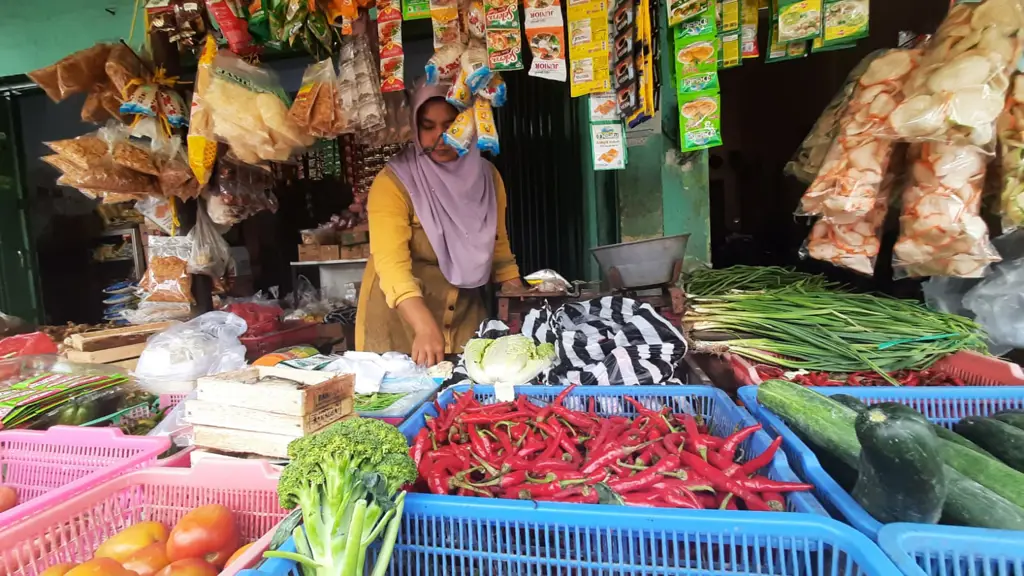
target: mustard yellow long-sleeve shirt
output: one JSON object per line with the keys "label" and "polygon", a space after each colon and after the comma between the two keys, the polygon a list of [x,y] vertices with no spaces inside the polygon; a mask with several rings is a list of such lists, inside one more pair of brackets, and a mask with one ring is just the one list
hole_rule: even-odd
{"label": "mustard yellow long-sleeve shirt", "polygon": [[[458,353],[486,315],[486,308],[479,290],[460,289],[450,284],[440,271],[436,255],[415,213],[413,204],[405,188],[389,168],[385,168],[375,179],[370,189],[367,206],[371,251],[371,256],[364,274],[356,325],[356,349],[378,352],[394,351],[410,353],[414,335],[395,310],[400,303],[410,298],[423,297],[445,337],[446,353]],[[491,278],[493,282],[499,283],[519,278],[520,273],[509,242],[505,218],[507,203],[505,188],[498,172],[494,169],[497,212],[497,229]]]}

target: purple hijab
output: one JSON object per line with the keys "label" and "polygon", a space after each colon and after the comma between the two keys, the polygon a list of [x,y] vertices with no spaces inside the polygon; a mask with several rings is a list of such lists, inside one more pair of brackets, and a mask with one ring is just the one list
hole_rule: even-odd
{"label": "purple hijab", "polygon": [[[422,148],[417,133],[412,146],[408,146],[387,164],[404,186],[412,201],[415,212],[437,256],[441,272],[452,285],[462,288],[476,288],[484,285],[490,280],[497,225],[497,206],[493,167],[481,154],[474,143],[466,154],[457,160],[446,163],[436,163]],[[420,86],[413,94],[411,103],[413,128],[418,131],[417,112],[428,99],[446,96],[447,86]]]}

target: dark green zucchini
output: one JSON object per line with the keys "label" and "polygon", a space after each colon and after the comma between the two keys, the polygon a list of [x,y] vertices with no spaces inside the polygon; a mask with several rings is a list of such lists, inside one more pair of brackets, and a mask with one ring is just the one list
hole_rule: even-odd
{"label": "dark green zucchini", "polygon": [[[939,438],[955,443],[989,457],[994,458],[993,456],[976,444],[954,432],[938,424],[932,423],[933,429]],[[903,404],[895,403],[891,410],[902,410],[906,413],[920,415],[920,413],[911,407]]]}
{"label": "dark green zucchini", "polygon": [[[953,524],[1001,529],[1024,530],[1024,487],[1022,482],[1005,482],[1008,476],[1022,477],[1019,473],[995,460],[951,442],[942,442],[948,488],[948,494],[943,512],[943,521]],[[856,412],[818,393],[796,384],[772,379],[758,386],[758,402],[778,416],[791,428],[803,436],[814,439],[816,444],[829,451],[849,466],[858,466],[860,447],[854,427]],[[997,469],[999,476],[987,474],[992,469]],[[977,466],[978,462],[989,466]]]}
{"label": "dark green zucchini", "polygon": [[861,445],[859,476],[852,495],[875,519],[882,523],[903,522],[934,524],[940,519],[948,490],[940,448],[940,441],[929,421],[920,414],[901,404],[880,403],[860,413],[855,422],[856,435]]}
{"label": "dark green zucchini", "polygon": [[963,419],[954,426],[954,430],[961,435],[976,443],[1003,462],[1018,471],[1024,471],[1024,431],[1004,422],[995,419],[975,416],[971,416]]}
{"label": "dark green zucchini", "polygon": [[849,394],[836,394],[834,395],[828,395],[829,398],[853,410],[859,414],[870,407],[859,399]]}
{"label": "dark green zucchini", "polygon": [[1016,410],[1006,410],[989,416],[994,419],[998,420],[1022,430],[1024,430],[1024,411]]}

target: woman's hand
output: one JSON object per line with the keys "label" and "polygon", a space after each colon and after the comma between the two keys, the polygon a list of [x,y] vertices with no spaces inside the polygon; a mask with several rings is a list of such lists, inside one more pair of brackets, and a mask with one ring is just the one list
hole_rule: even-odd
{"label": "woman's hand", "polygon": [[417,332],[412,345],[412,358],[415,363],[421,366],[429,368],[438,364],[444,360],[444,340],[440,331],[435,325],[433,330],[422,333]]}
{"label": "woman's hand", "polygon": [[421,366],[431,367],[444,360],[445,345],[444,338],[434,318],[422,297],[414,297],[401,302],[398,306],[398,311],[405,321],[413,330],[415,335],[412,346],[411,355],[414,362]]}
{"label": "woman's hand", "polygon": [[501,294],[508,295],[515,295],[527,292],[527,289],[520,278],[516,278],[502,283],[500,289]]}

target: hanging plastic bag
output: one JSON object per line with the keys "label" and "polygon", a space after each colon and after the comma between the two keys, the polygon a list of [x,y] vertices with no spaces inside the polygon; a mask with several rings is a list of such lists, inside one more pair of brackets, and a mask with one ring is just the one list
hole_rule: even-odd
{"label": "hanging plastic bag", "polygon": [[977,321],[981,324],[992,343],[998,347],[1024,348],[1024,291],[1020,290],[1024,283],[1024,259],[1018,259],[1000,266],[964,296],[963,306],[973,312]]}
{"label": "hanging plastic bag", "polygon": [[1003,179],[1000,200],[1000,209],[1003,231],[1007,233],[1024,225],[1024,74],[1017,74],[1013,81],[1013,86],[1007,99],[1007,103],[998,123],[998,128],[1003,171]]}
{"label": "hanging plastic bag", "polygon": [[910,155],[912,165],[910,180],[903,194],[900,236],[894,247],[893,265],[897,277],[950,276],[972,278],[983,276],[989,264],[1002,260],[990,243],[987,225],[980,215],[982,194],[988,157],[976,146],[964,146],[933,142],[913,146]]}
{"label": "hanging plastic bag", "polygon": [[136,367],[135,374],[145,389],[155,394],[185,393],[195,388],[195,381],[201,377],[244,368],[246,350],[238,338],[248,330],[245,321],[233,314],[216,311],[207,313],[187,322],[173,326],[149,339]]}
{"label": "hanging plastic bag", "polygon": [[917,142],[932,141],[981,147],[988,152],[994,152],[996,121],[1003,109],[1010,84],[1010,75],[1016,66],[1021,46],[1021,33],[1024,28],[1024,5],[1018,0],[987,0],[981,3],[960,2],[953,6],[924,51],[919,67],[911,74],[902,91],[902,100],[891,112],[879,135]]}
{"label": "hanging plastic bag", "polygon": [[196,304],[191,292],[192,281],[187,269],[191,250],[191,240],[187,237],[163,237],[149,236],[147,255],[148,259],[147,268],[139,287],[146,292],[141,301],[186,304]]}
{"label": "hanging plastic bag", "polygon": [[205,203],[201,203],[198,207],[195,226],[188,233],[191,243],[191,251],[188,263],[188,272],[192,274],[201,274],[216,278],[220,278],[224,276],[230,257],[230,247],[220,234],[208,215]]}
{"label": "hanging plastic bag", "polygon": [[865,57],[849,74],[843,86],[819,117],[811,131],[805,138],[791,160],[786,164],[784,172],[793,176],[805,184],[810,184],[816,177],[828,152],[839,133],[840,122],[849,104],[861,77],[873,60],[883,54],[883,51],[876,51]]}
{"label": "hanging plastic bag", "polygon": [[263,210],[277,211],[277,203],[273,193],[269,191],[273,184],[272,174],[266,169],[241,162],[227,155],[218,164],[214,184],[206,195],[208,214],[213,222],[219,225],[232,226]]}

